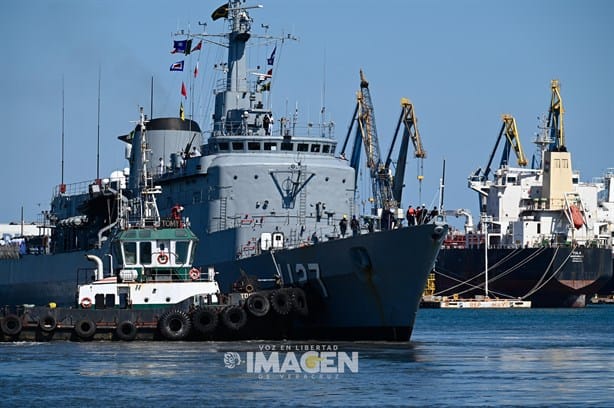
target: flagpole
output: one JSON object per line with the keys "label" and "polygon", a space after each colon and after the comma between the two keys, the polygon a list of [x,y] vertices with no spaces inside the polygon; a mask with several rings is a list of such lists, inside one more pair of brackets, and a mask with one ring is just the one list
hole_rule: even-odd
{"label": "flagpole", "polygon": [[153,74],[151,78],[150,93],[150,119],[153,119],[154,115],[153,114],[153,108],[154,90],[154,79]]}
{"label": "flagpole", "polygon": [[98,80],[98,95],[97,118],[97,164],[96,162],[97,168],[96,179],[99,180],[100,178],[100,121],[101,91],[101,65],[99,65]]}
{"label": "flagpole", "polygon": [[[65,92],[64,75],[62,75],[62,115],[61,128],[62,126],[61,133],[61,189],[64,189],[64,164],[65,130]],[[65,191],[61,191],[62,193]]]}

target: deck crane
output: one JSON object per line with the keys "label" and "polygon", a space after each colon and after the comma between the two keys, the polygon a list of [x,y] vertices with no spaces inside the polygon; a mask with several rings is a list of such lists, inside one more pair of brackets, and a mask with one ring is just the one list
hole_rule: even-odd
{"label": "deck crane", "polygon": [[506,114],[502,114],[502,125],[494,147],[491,153],[487,164],[482,174],[480,176],[481,169],[477,170],[472,178],[475,181],[486,181],[490,175],[492,162],[500,142],[504,134],[505,134],[506,139],[500,162],[500,166],[508,165],[509,161],[509,156],[512,149],[514,150],[517,160],[517,164],[522,167],[527,166],[527,160],[523,152],[520,141],[515,119],[512,115]]}
{"label": "deck crane", "polygon": [[423,147],[419,132],[417,126],[417,118],[416,118],[413,104],[406,98],[401,98],[401,112],[387,157],[384,168],[389,169],[392,162],[391,156],[400,128],[401,124],[404,124],[404,129],[400,147],[396,164],[396,170],[394,175],[392,188],[393,196],[398,203],[401,203],[407,157],[408,145],[410,138],[414,148],[414,157],[420,160],[419,165],[418,180],[420,184],[420,196],[421,194],[421,185],[423,178],[423,159],[426,158],[426,152]]}
{"label": "deck crane", "polygon": [[548,115],[547,128],[550,129],[550,135],[551,142],[549,151],[567,151],[565,143],[563,120],[564,110],[560,90],[560,85],[558,80],[551,80],[551,101]]}
{"label": "deck crane", "polygon": [[379,142],[375,120],[374,111],[369,89],[369,83],[360,69],[360,89],[357,93],[357,102],[349,129],[341,153],[343,157],[355,122],[357,123],[350,163],[358,175],[360,163],[361,145],[364,146],[367,167],[369,168],[373,195],[369,200],[372,204],[372,210],[375,216],[378,209],[386,210],[398,208],[398,203],[393,193],[393,179],[390,171],[381,160]]}

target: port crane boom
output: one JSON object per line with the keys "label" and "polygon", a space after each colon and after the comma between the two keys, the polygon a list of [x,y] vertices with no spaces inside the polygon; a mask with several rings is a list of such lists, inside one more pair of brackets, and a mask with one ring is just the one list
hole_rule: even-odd
{"label": "port crane boom", "polygon": [[502,125],[494,147],[491,153],[487,164],[482,174],[480,176],[481,169],[478,169],[474,174],[473,179],[478,179],[481,181],[486,181],[490,175],[492,162],[496,153],[498,147],[504,134],[506,139],[500,162],[500,167],[509,164],[509,156],[512,149],[514,150],[517,160],[517,164],[521,167],[525,167],[527,164],[527,160],[524,154],[520,141],[515,119],[512,115],[506,114],[502,114]]}
{"label": "port crane boom", "polygon": [[400,147],[396,164],[396,169],[392,185],[392,190],[393,196],[399,204],[402,199],[402,190],[403,190],[409,140],[411,140],[414,148],[414,157],[420,159],[418,179],[421,184],[423,177],[422,167],[424,158],[426,158],[426,153],[423,147],[420,135],[417,126],[417,120],[414,109],[413,103],[407,98],[401,98],[401,112],[387,157],[385,164],[386,169],[389,169],[392,162],[392,152],[394,148],[401,125],[404,124],[404,129]]}
{"label": "port crane boom", "polygon": [[361,146],[363,144],[366,157],[366,165],[370,172],[370,176],[373,196],[369,200],[372,204],[374,213],[379,209],[387,210],[398,206],[397,202],[394,197],[392,189],[392,177],[390,172],[382,161],[381,156],[373,106],[369,89],[369,84],[364,75],[363,71],[360,69],[360,89],[357,93],[356,97],[357,101],[352,121],[348,130],[341,154],[344,155],[348,141],[355,123],[357,123],[350,164],[356,171],[357,177],[360,164]]}
{"label": "port crane boom", "polygon": [[562,99],[560,92],[560,84],[558,80],[551,80],[551,101],[548,116],[547,126],[550,131],[550,138],[552,142],[550,146],[550,151],[566,151],[564,132],[563,119],[564,111]]}

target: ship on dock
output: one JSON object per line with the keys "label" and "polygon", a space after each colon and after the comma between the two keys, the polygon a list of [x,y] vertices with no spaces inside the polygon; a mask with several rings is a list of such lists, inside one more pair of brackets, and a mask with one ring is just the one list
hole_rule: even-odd
{"label": "ship on dock", "polygon": [[[612,223],[603,215],[608,212],[603,198],[604,184],[600,182],[582,182],[572,166],[571,153],[566,147],[563,120],[564,111],[559,82],[554,79],[551,84],[551,101],[546,124],[536,140],[540,155],[532,168],[528,168],[513,116],[503,114],[503,124],[487,165],[470,176],[468,186],[479,194],[480,214],[477,229],[469,209],[445,210],[446,217],[462,217],[466,220],[464,231],[450,231],[436,262],[434,295],[465,298],[484,294],[485,284],[489,287],[489,295],[507,299],[530,300],[533,307],[581,307],[612,278]],[[498,145],[503,138],[504,146],[499,168],[491,175],[491,167]],[[510,155],[514,151],[519,166],[510,165]],[[485,282],[486,270],[489,276]]]}
{"label": "ship on dock", "polygon": [[[341,156],[334,135],[334,124],[323,116],[321,123],[301,125],[296,114],[285,116],[271,110],[271,73],[277,49],[289,38],[253,33],[252,10],[261,8],[233,0],[218,9],[210,17],[216,22],[223,21],[229,31],[220,35],[180,33],[181,39],[174,42],[175,51],[186,53],[197,41],[225,48],[228,60],[214,65],[210,81],[214,96],[214,108],[210,127],[204,133],[194,118],[178,117],[147,118],[143,112],[135,128],[119,138],[126,148],[128,169],[114,172],[109,178],[69,185],[60,184],[55,190],[43,228],[51,233],[42,237],[28,237],[23,248],[6,252],[0,260],[0,305],[45,305],[52,301],[60,307],[73,306],[75,286],[91,283],[91,273],[76,272],[90,267],[85,255],[101,258],[104,278],[113,278],[119,268],[117,257],[109,256],[109,245],[119,226],[118,202],[132,199],[146,182],[161,188],[156,202],[162,215],[167,216],[180,204],[200,243],[193,257],[196,267],[214,268],[222,292],[230,291],[238,281],[264,291],[277,287],[302,289],[309,300],[309,317],[296,322],[286,334],[287,338],[407,341],[410,337],[422,291],[448,229],[442,222],[392,229],[387,222],[391,213],[400,212],[400,189],[392,189],[376,145],[363,143],[370,156],[375,189],[379,191],[369,215],[359,214],[356,163]],[[252,43],[273,51],[265,61],[256,60],[258,53],[249,53]],[[395,256],[393,248],[412,248],[412,258]],[[344,227],[354,216],[363,223],[347,234]],[[356,144],[354,155],[362,148]]]}

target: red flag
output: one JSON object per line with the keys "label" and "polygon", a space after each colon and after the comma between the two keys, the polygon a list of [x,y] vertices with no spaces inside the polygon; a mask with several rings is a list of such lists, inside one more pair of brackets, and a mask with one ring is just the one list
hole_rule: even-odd
{"label": "red flag", "polygon": [[197,61],[194,71],[194,77],[196,78],[198,74],[198,63]]}
{"label": "red flag", "polygon": [[200,42],[190,51],[193,52],[199,50],[201,50],[202,46],[202,40],[198,41]]}
{"label": "red flag", "polygon": [[187,100],[187,90],[185,85],[183,81],[182,83],[181,92],[181,93]]}

